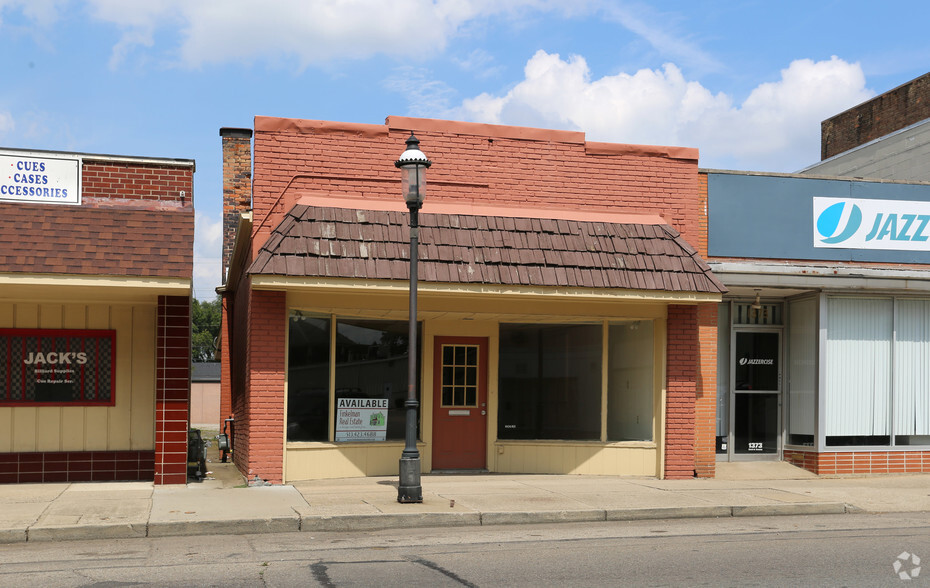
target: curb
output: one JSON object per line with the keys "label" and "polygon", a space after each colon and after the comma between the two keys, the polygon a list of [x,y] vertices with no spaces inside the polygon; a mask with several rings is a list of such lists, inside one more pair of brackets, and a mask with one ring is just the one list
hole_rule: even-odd
{"label": "curb", "polygon": [[228,534],[257,534],[306,531],[327,532],[358,532],[405,528],[478,526],[676,519],[806,515],[829,515],[862,512],[858,508],[841,503],[800,503],[765,505],[668,507],[605,510],[599,509],[575,510],[444,513],[432,513],[294,516],[250,519],[152,522],[145,524],[82,525],[78,526],[34,527],[23,529],[0,529],[0,545],[33,541],[54,541],[189,536]]}

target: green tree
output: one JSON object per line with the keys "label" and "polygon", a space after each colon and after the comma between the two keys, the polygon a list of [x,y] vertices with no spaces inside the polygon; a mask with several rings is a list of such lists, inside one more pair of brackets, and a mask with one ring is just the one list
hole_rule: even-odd
{"label": "green tree", "polygon": [[213,301],[207,301],[193,300],[192,311],[192,360],[196,362],[215,361],[217,357],[216,341],[219,335],[221,319],[221,301],[218,295]]}

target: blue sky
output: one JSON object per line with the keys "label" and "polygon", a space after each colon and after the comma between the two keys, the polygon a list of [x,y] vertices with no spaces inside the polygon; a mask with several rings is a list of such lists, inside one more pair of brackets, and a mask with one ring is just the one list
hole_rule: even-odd
{"label": "blue sky", "polygon": [[601,0],[392,0],[0,0],[0,146],[6,147],[196,159],[194,202],[198,215],[195,251],[195,296],[209,299],[219,281],[221,178],[220,126],[251,127],[255,114],[380,124],[389,115],[419,116],[586,131],[589,140],[699,147],[702,167],[793,172],[819,160],[819,121],[929,71],[930,36],[925,35],[930,6],[920,1],[782,1],[701,1],[648,3]]}

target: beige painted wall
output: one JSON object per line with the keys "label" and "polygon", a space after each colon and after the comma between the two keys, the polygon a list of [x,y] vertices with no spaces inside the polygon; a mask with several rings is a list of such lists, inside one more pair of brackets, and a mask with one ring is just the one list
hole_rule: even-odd
{"label": "beige painted wall", "polygon": [[220,408],[220,384],[216,382],[192,382],[191,387],[190,418],[191,427],[214,429],[221,429]]}
{"label": "beige painted wall", "polygon": [[[423,355],[421,406],[421,466],[424,473],[431,471],[433,391],[433,341],[436,336],[487,337],[489,342],[487,456],[487,469],[492,472],[660,476],[663,436],[666,306],[664,302],[636,301],[586,301],[543,298],[484,299],[469,292],[466,296],[424,296],[419,303],[424,339],[420,344]],[[623,319],[654,319],[653,441],[608,442],[605,435],[601,441],[576,442],[566,441],[498,441],[497,436],[498,329],[501,322],[598,322]],[[403,442],[341,444],[304,442],[285,444],[285,481],[397,474]],[[331,293],[288,292],[288,307],[306,312],[358,317],[358,308],[366,308],[366,317],[406,320],[406,295],[341,292]]]}
{"label": "beige painted wall", "polygon": [[78,304],[72,303],[9,301],[0,300],[0,328],[95,329],[112,329],[116,331],[115,407],[0,407],[0,453],[8,452],[122,450],[154,450],[156,305],[139,303],[104,303]]}

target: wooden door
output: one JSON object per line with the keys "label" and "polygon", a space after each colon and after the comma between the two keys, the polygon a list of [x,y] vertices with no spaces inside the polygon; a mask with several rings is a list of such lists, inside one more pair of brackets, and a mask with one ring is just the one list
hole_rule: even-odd
{"label": "wooden door", "polygon": [[436,337],[434,345],[434,359],[433,446],[432,469],[486,469],[487,408],[487,375],[488,339],[471,337]]}

